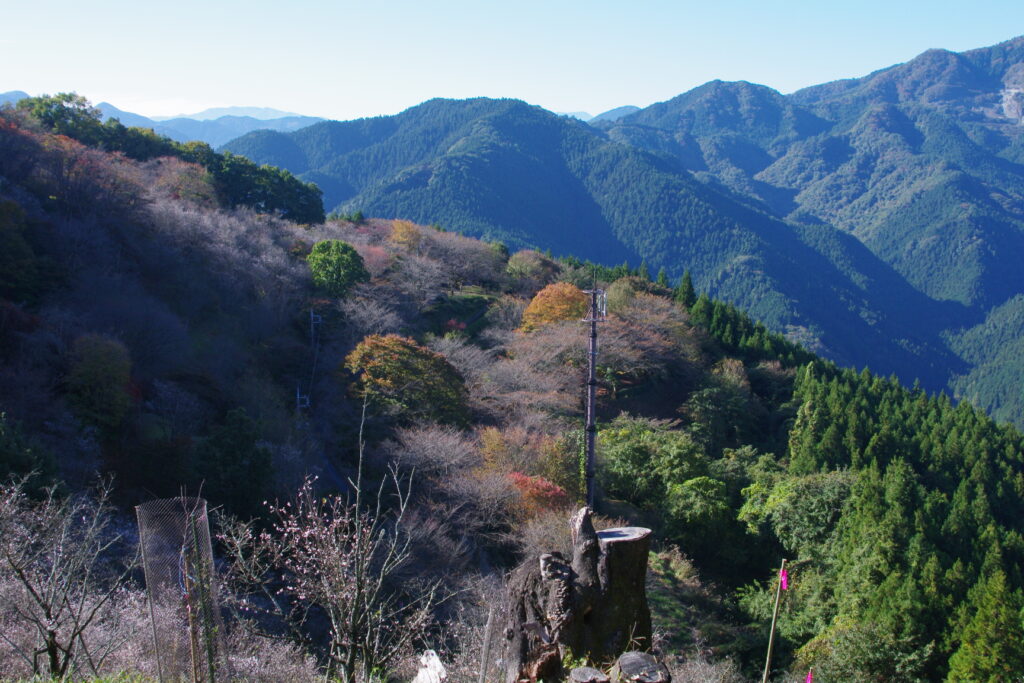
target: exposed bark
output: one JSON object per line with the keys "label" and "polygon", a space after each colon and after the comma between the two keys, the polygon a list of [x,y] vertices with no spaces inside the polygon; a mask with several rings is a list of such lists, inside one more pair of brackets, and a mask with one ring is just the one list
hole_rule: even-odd
{"label": "exposed bark", "polygon": [[646,575],[650,530],[638,527],[627,527],[595,532],[590,509],[585,507],[572,516],[573,556],[569,562],[559,553],[545,554],[527,561],[514,572],[509,584],[509,614],[505,634],[507,649],[505,683],[565,681],[561,660],[566,655],[596,663],[612,660],[627,649],[643,649],[650,646],[651,626],[644,581]]}

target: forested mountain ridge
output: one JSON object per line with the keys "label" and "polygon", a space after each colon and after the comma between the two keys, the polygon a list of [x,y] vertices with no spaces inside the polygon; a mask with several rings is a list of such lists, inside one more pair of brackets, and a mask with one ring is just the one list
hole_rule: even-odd
{"label": "forested mountain ridge", "polygon": [[[426,223],[441,215],[447,227],[520,246],[539,244],[556,252],[608,263],[645,260],[653,270],[663,266],[671,277],[680,276],[684,265],[694,270],[699,284],[753,312],[759,318],[843,362],[901,374],[909,383],[919,376],[930,387],[941,387],[953,362],[930,321],[944,320],[946,314],[900,282],[869,252],[828,226],[791,226],[727,193],[697,182],[673,160],[615,143],[586,125],[513,100],[476,100],[465,101],[433,100],[394,117],[317,124],[291,135],[261,132],[237,140],[225,148],[264,162],[280,164],[325,187],[325,204],[349,197],[343,208],[379,215],[408,216]],[[273,151],[262,157],[248,146]]]}
{"label": "forested mountain ridge", "polygon": [[1024,366],[1014,360],[979,360],[950,348],[951,337],[976,338],[969,330],[987,324],[988,312],[1024,291],[1024,272],[1017,265],[1024,250],[1024,139],[1021,126],[1024,38],[961,54],[934,49],[909,62],[860,78],[817,86],[786,96],[758,84],[714,82],[615,120],[584,125],[511,101],[432,101],[392,117],[320,124],[292,134],[256,133],[231,142],[224,149],[287,168],[324,188],[326,206],[375,215],[404,216],[519,246],[536,246],[610,263],[641,260],[675,278],[689,269],[699,285],[744,307],[771,326],[841,362],[870,367],[934,389],[947,388],[1003,419],[1024,422],[1024,401],[1006,388],[1024,380]]}
{"label": "forested mountain ridge", "polygon": [[[652,139],[701,177],[757,198],[766,209],[788,221],[811,224],[824,222],[850,232],[918,290],[935,300],[962,304],[947,335],[976,338],[968,329],[991,327],[990,311],[1011,301],[1024,288],[1024,275],[1018,265],[1024,250],[1024,130],[1021,126],[1024,79],[1024,37],[960,54],[933,49],[911,61],[866,76],[804,89],[787,97],[750,84],[710,84],[728,95],[713,97],[699,89],[626,118],[609,134],[653,149]],[[980,360],[969,350],[962,357],[973,368],[952,372],[950,387],[1000,418],[1021,421],[1020,394],[1007,389],[1023,380],[1021,362],[1004,353],[998,362]]]}
{"label": "forested mountain ridge", "polygon": [[[346,490],[360,455],[357,434],[364,434],[367,490],[374,490],[391,465],[413,486],[402,537],[409,538],[413,560],[391,589],[406,597],[437,579],[455,594],[419,644],[439,649],[453,677],[476,678],[480,648],[460,623],[480,632],[503,572],[534,552],[556,550],[570,509],[581,496],[580,447],[586,332],[578,317],[595,274],[608,294],[608,318],[600,330],[599,510],[655,529],[659,596],[654,615],[681,681],[690,662],[705,663],[720,681],[751,680],[763,662],[774,577],[782,557],[790,559],[791,582],[780,619],[776,674],[803,677],[810,665],[821,680],[1009,680],[1024,673],[1019,643],[1024,636],[1024,436],[971,408],[873,374],[837,367],[760,326],[734,307],[681,285],[673,292],[643,268],[604,268],[487,243],[405,220],[332,220],[305,226],[226,201],[205,167],[174,155],[139,158],[77,143],[23,112],[2,111],[0,126],[0,479],[33,470],[81,488],[96,471],[117,475],[117,502],[127,507],[157,497],[201,490],[213,505],[244,516],[268,514],[260,501],[287,498],[307,473],[320,474],[318,496]],[[97,670],[154,673],[151,632],[138,588],[127,584],[83,635],[83,643],[119,643]],[[312,627],[285,649],[278,639],[228,652],[257,679],[311,680],[328,666],[327,646],[352,647],[341,636]],[[28,678],[37,637],[14,608],[17,580],[0,561],[1,677]],[[998,341],[1022,323],[1015,305],[994,311],[989,335]],[[401,663],[393,658],[372,663],[390,673]],[[247,625],[232,619],[226,625],[234,639]],[[261,176],[243,176],[240,191]]]}
{"label": "forested mountain ridge", "polygon": [[743,83],[713,83],[620,120],[609,132],[640,146],[652,146],[642,134],[652,128],[667,138],[662,146],[696,173],[704,173],[746,195],[758,197],[775,215],[799,222],[825,222],[850,232],[930,297],[986,308],[1019,291],[1024,281],[1018,269],[1009,266],[1019,252],[1024,171],[1017,158],[1021,143],[1019,107],[1012,106],[1023,69],[1010,66],[1024,63],[1024,38],[995,47],[959,55],[934,49],[909,62],[860,79],[819,86],[784,97],[766,88]]}

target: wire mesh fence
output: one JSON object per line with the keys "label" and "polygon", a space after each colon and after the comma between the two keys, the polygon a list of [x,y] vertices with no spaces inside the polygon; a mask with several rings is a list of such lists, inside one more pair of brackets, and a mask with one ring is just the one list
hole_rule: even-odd
{"label": "wire mesh fence", "polygon": [[219,678],[228,678],[222,640],[224,628],[217,602],[217,593],[206,501],[200,498],[181,497],[151,501],[136,507],[139,525],[145,577],[159,677],[162,683],[185,681],[212,683]]}

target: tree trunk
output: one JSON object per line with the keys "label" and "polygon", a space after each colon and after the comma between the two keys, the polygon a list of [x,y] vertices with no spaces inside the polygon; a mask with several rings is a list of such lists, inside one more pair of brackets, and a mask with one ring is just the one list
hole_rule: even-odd
{"label": "tree trunk", "polygon": [[506,683],[537,682],[561,683],[566,678],[560,662],[566,655],[592,663],[611,662],[625,650],[650,648],[651,624],[645,589],[650,530],[638,527],[627,527],[594,532],[590,508],[583,508],[570,519],[573,541],[573,556],[570,562],[557,552],[529,559],[513,573],[508,590],[509,607],[506,628]]}

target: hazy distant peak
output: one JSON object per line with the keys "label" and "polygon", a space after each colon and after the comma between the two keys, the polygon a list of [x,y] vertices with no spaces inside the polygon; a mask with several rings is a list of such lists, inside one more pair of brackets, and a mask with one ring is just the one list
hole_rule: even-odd
{"label": "hazy distant peak", "polygon": [[0,104],[15,103],[20,100],[31,96],[27,93],[22,91],[7,91],[9,92],[0,93]]}
{"label": "hazy distant peak", "polygon": [[268,120],[296,116],[300,116],[292,112],[287,112],[271,108],[259,107],[231,106],[225,107],[209,108],[195,114],[182,114],[174,116],[154,117],[154,120],[160,121],[181,118],[200,120],[213,120],[225,116],[249,117],[260,120]]}
{"label": "hazy distant peak", "polygon": [[111,119],[118,119],[122,125],[147,128],[152,128],[156,121],[144,116],[122,110],[115,106],[107,102],[101,102],[94,107],[99,110],[104,121]]}
{"label": "hazy distant peak", "polygon": [[604,112],[593,117],[589,122],[604,121],[615,121],[623,117],[634,113],[640,111],[640,107],[632,105],[625,105]]}

